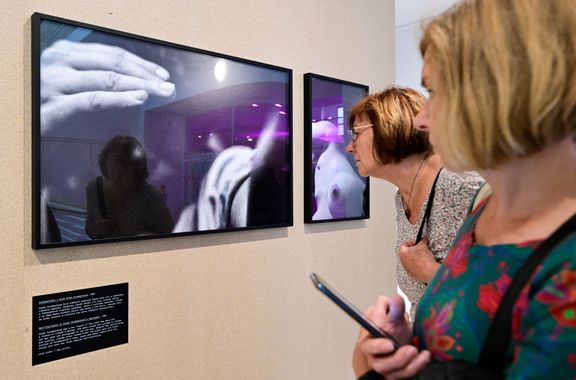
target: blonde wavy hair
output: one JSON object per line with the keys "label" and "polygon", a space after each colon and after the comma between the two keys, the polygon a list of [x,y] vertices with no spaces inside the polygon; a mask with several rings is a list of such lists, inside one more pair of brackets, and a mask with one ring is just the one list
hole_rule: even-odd
{"label": "blonde wavy hair", "polygon": [[492,169],[514,159],[527,156],[567,137],[576,135],[576,0],[464,0],[427,24],[419,48],[436,79],[436,95],[442,99],[434,117],[438,125],[436,149],[449,167],[457,170]]}

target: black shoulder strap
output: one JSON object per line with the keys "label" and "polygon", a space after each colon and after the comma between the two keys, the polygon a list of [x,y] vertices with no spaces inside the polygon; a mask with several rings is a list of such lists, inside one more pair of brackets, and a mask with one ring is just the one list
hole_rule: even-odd
{"label": "black shoulder strap", "polygon": [[438,179],[443,168],[441,167],[437,174],[432,186],[429,197],[427,206],[421,223],[419,229],[416,239],[416,244],[421,241],[423,233],[424,226],[426,222],[429,218],[431,213],[432,206],[435,194],[435,190]]}
{"label": "black shoulder strap", "polygon": [[545,259],[555,246],[576,230],[576,213],[571,218],[562,225],[534,251],[514,276],[513,280],[505,294],[490,326],[484,342],[482,351],[479,358],[478,364],[482,367],[496,371],[503,371],[508,363],[508,350],[511,339],[511,320],[513,306],[525,285],[530,279],[537,266]]}

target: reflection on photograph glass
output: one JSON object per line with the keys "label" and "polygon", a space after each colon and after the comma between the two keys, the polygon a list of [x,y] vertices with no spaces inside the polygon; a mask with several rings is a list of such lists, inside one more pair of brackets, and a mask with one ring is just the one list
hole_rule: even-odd
{"label": "reflection on photograph glass", "polygon": [[292,71],[287,69],[40,14],[32,16],[33,34],[33,123],[34,183],[33,248],[40,248],[225,231],[292,226]]}
{"label": "reflection on photograph glass", "polygon": [[369,179],[359,175],[352,155],[347,152],[347,146],[352,140],[347,120],[349,111],[355,103],[368,94],[368,86],[309,73],[304,75],[305,117],[305,222],[310,223],[362,219],[369,219]]}

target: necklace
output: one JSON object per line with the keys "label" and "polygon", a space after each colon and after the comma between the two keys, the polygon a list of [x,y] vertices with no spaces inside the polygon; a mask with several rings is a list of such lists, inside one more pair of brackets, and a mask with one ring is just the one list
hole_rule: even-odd
{"label": "necklace", "polygon": [[409,207],[411,198],[416,180],[422,167],[423,163],[426,158],[426,155],[421,161],[417,171],[413,179],[410,190],[408,200],[407,199],[405,210],[404,208],[406,218],[410,219],[411,213]]}

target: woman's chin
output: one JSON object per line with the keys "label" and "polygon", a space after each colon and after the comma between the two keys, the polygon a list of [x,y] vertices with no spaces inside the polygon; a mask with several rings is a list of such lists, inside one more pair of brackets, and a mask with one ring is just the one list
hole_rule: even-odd
{"label": "woman's chin", "polygon": [[360,167],[357,168],[358,174],[362,177],[368,177],[369,175],[364,168]]}

